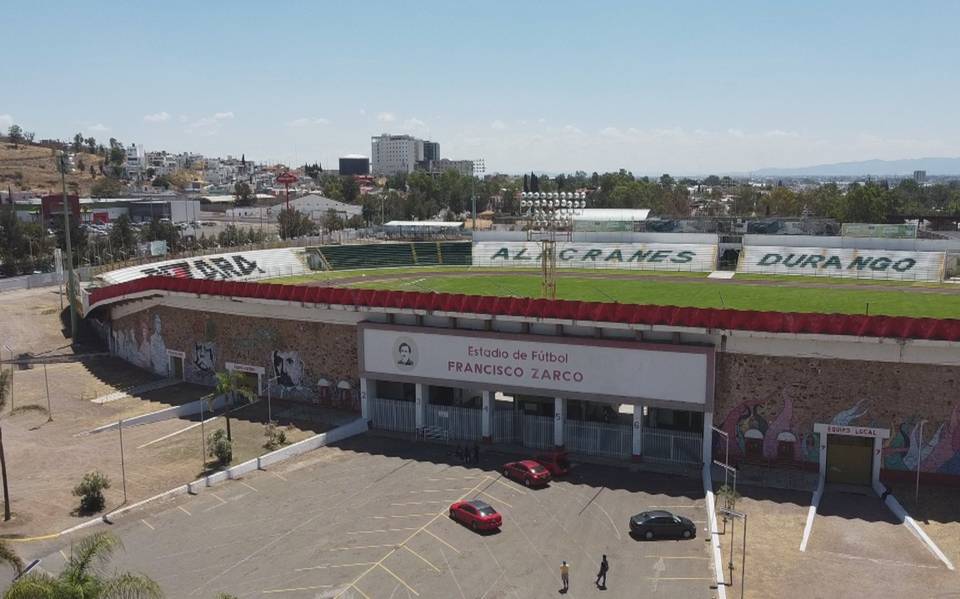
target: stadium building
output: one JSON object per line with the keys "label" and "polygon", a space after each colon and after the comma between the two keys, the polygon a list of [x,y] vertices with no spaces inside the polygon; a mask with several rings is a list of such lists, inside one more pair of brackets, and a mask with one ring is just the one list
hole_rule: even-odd
{"label": "stadium building", "polygon": [[[621,459],[697,466],[729,452],[731,461],[816,471],[828,481],[866,483],[923,473],[926,478],[960,483],[960,321],[924,318],[749,311],[380,290],[324,286],[263,284],[257,279],[316,271],[408,266],[537,267],[537,243],[493,233],[472,243],[446,241],[264,250],[142,265],[102,275],[101,286],[84,292],[84,313],[117,356],[160,374],[211,385],[218,370],[241,372],[258,392],[357,411],[375,428],[540,449],[562,446],[571,452]],[[748,273],[779,273],[939,281],[960,249],[877,239],[832,241],[780,240],[778,246],[745,244],[738,269]],[[573,236],[557,248],[559,267],[710,271],[716,267],[717,236],[596,231]]]}

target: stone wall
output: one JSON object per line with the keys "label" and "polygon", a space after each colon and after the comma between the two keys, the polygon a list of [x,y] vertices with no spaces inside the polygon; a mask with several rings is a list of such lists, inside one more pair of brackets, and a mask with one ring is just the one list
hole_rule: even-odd
{"label": "stone wall", "polygon": [[111,351],[128,361],[166,377],[168,368],[168,350],[183,351],[185,376],[189,382],[214,385],[214,373],[225,370],[225,363],[229,362],[265,368],[266,378],[277,377],[271,384],[271,391],[275,397],[300,398],[358,409],[358,376],[357,329],[353,326],[263,318],[244,317],[166,307],[156,307],[115,320],[112,324]]}
{"label": "stone wall", "polygon": [[[894,470],[915,470],[919,458],[922,471],[960,475],[960,367],[872,362],[851,360],[796,358],[723,353],[718,355],[714,416],[715,424],[731,436],[730,455],[744,455],[749,442],[767,460],[783,459],[785,446],[780,443],[795,440],[792,449],[794,461],[817,462],[819,454],[819,442],[813,431],[814,422],[890,429],[892,437],[884,443],[883,468]],[[923,438],[919,438],[920,421],[925,419]]]}

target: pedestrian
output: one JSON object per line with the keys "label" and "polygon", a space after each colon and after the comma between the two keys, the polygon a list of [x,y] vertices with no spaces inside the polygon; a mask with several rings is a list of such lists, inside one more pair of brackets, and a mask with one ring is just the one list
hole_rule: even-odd
{"label": "pedestrian", "polygon": [[475,442],[473,449],[473,463],[474,465],[478,465],[480,461],[480,454],[479,445]]}
{"label": "pedestrian", "polygon": [[569,565],[566,561],[562,561],[560,568],[561,579],[563,587],[560,591],[562,593],[566,593],[569,588]]}
{"label": "pedestrian", "polygon": [[606,589],[606,578],[609,566],[606,554],[603,554],[601,562],[599,571],[596,580],[596,585],[601,589]]}

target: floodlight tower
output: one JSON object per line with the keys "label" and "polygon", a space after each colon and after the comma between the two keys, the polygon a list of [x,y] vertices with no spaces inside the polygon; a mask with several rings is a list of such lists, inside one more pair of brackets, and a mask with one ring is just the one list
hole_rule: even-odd
{"label": "floodlight tower", "polygon": [[542,296],[548,299],[556,299],[556,275],[557,261],[556,244],[559,234],[562,239],[570,240],[571,236],[573,216],[581,214],[586,205],[586,194],[579,192],[572,193],[564,192],[522,192],[520,205],[522,216],[527,222],[528,239],[536,241],[541,245]]}

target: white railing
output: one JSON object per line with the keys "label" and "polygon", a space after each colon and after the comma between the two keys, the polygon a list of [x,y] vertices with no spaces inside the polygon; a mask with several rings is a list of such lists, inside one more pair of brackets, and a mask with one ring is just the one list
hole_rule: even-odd
{"label": "white railing", "polygon": [[541,449],[553,447],[554,443],[554,419],[550,417],[523,415],[521,421],[521,444],[526,447]]}
{"label": "white railing", "polygon": [[416,426],[416,411],[414,402],[376,398],[370,398],[369,403],[371,419],[373,423],[373,428],[398,432],[415,432]]}
{"label": "white railing", "polygon": [[643,457],[648,460],[659,461],[681,464],[702,464],[702,434],[696,433],[647,428],[643,428]]}
{"label": "white railing", "polygon": [[589,455],[619,458],[626,458],[631,456],[633,431],[631,426],[591,422],[567,421],[564,428],[564,442],[568,450]]}
{"label": "white railing", "polygon": [[425,426],[432,427],[447,431],[450,439],[459,440],[475,441],[480,440],[482,435],[481,410],[461,407],[436,405],[429,405],[425,406],[424,422]]}

